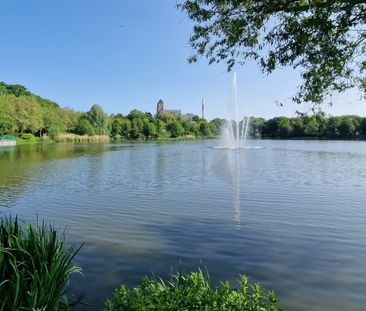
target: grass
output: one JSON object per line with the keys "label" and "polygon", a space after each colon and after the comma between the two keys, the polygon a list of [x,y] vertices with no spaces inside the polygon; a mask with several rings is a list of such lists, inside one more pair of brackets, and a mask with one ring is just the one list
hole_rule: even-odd
{"label": "grass", "polygon": [[110,142],[111,138],[107,135],[96,135],[92,136],[84,135],[80,135],[68,133],[66,134],[61,134],[54,140],[57,142],[73,142],[78,143],[97,142]]}
{"label": "grass", "polygon": [[208,311],[279,311],[275,294],[267,291],[257,284],[250,285],[246,276],[241,275],[239,279],[239,289],[233,288],[228,282],[222,283],[220,287],[213,287],[210,280],[209,273],[200,269],[196,272],[192,272],[186,276],[181,273],[172,274],[168,280],[152,277],[144,277],[141,283],[138,287],[131,289],[123,285],[113,293],[113,296],[106,301],[104,311],[169,311],[173,310],[192,311],[199,310]]}
{"label": "grass", "polygon": [[65,293],[70,277],[73,273],[80,273],[81,269],[77,266],[73,264],[73,258],[80,249],[66,248],[64,234],[59,235],[53,227],[43,224],[29,225],[21,226],[16,218],[3,218],[0,223],[0,311],[33,310],[51,311],[58,310],[67,309],[69,303]]}

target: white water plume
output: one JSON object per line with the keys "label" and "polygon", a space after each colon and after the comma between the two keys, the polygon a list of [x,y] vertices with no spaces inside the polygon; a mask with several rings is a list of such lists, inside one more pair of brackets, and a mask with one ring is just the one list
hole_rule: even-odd
{"label": "white water plume", "polygon": [[244,149],[248,133],[250,122],[250,117],[246,117],[239,119],[238,107],[237,84],[237,77],[235,72],[233,76],[231,96],[228,107],[229,120],[224,123],[221,129],[221,142],[220,147],[227,149]]}

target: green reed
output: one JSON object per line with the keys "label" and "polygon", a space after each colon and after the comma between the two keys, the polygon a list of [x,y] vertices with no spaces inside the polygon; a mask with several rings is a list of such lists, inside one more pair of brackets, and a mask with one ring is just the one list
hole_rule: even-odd
{"label": "green reed", "polygon": [[75,249],[66,247],[64,233],[58,234],[52,226],[48,226],[44,224],[28,225],[21,226],[16,218],[6,218],[1,219],[0,227],[0,311],[32,310],[53,311],[67,308],[68,304],[67,297],[65,293],[71,274],[76,273],[81,273],[81,268],[73,264],[73,259],[80,248]]}
{"label": "green reed", "polygon": [[152,310],[167,311],[175,310],[190,311],[200,310],[211,311],[278,311],[275,293],[264,290],[259,284],[249,284],[246,276],[241,275],[238,281],[240,285],[238,289],[232,287],[229,282],[221,283],[221,287],[213,287],[211,283],[209,273],[200,269],[198,271],[185,275],[181,273],[173,274],[166,280],[160,278],[150,277],[144,277],[142,281],[138,287],[130,289],[123,285],[113,293],[113,296],[106,301],[104,311],[148,311]]}

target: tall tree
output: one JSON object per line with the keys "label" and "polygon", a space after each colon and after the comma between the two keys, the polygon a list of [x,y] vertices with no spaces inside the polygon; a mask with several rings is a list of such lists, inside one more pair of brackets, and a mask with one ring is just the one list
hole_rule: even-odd
{"label": "tall tree", "polygon": [[1,96],[0,94],[0,135],[10,134],[15,132],[16,128],[14,117],[14,107],[6,100],[6,96]]}
{"label": "tall tree", "polygon": [[272,73],[275,69],[287,66],[301,69],[302,84],[293,98],[294,102],[311,102],[315,104],[321,104],[334,91],[341,92],[356,85],[364,91],[366,87],[364,72],[366,68],[365,52],[366,46],[366,1],[354,0],[243,0],[186,0],[177,6],[185,12],[194,23],[193,34],[190,39],[190,44],[195,53],[188,60],[193,63],[201,56],[208,57],[209,63],[226,62],[229,70],[237,63],[242,64],[249,59],[255,59],[264,73]]}
{"label": "tall tree", "polygon": [[98,134],[106,134],[108,123],[109,118],[108,116],[103,110],[101,106],[94,104],[91,108],[87,113],[87,116],[89,121],[94,128],[97,129]]}

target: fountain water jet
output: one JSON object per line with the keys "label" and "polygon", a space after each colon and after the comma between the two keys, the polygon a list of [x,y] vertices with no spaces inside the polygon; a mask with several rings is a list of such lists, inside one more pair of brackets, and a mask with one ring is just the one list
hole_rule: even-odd
{"label": "fountain water jet", "polygon": [[221,148],[230,149],[244,149],[248,132],[250,121],[250,117],[244,117],[241,121],[239,118],[238,108],[237,85],[237,77],[235,72],[234,74],[232,84],[231,98],[230,99],[228,108],[229,118],[223,125],[221,129]]}

